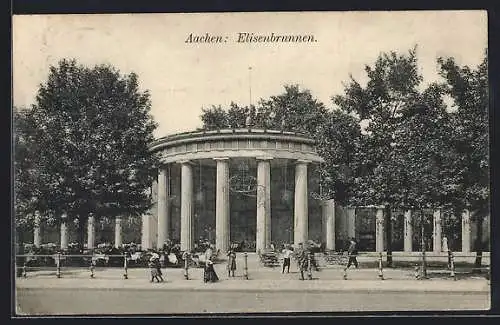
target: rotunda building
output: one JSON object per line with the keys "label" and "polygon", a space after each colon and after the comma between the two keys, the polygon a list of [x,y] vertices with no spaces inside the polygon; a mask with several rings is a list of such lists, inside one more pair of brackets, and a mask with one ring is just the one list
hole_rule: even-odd
{"label": "rotunda building", "polygon": [[152,187],[153,209],[149,214],[143,216],[142,248],[160,248],[168,240],[180,241],[181,250],[191,250],[198,239],[203,238],[215,243],[217,249],[226,252],[232,242],[244,243],[253,250],[257,251],[269,248],[272,244],[292,243],[297,244],[311,239],[326,242],[327,247],[334,247],[334,206],[328,207],[315,194],[319,193],[318,166],[323,160],[315,150],[314,140],[304,135],[289,132],[255,129],[220,129],[222,130],[186,132],[160,138],[149,148],[158,153],[161,161],[157,180]]}

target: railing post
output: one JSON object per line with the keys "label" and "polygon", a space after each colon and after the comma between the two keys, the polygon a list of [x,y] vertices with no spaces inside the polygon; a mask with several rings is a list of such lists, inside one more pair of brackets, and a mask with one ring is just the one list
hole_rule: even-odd
{"label": "railing post", "polygon": [[382,280],[384,280],[383,271],[383,265],[382,260],[383,260],[382,256],[382,252],[379,253],[378,262],[378,277]]}
{"label": "railing post", "polygon": [[56,265],[56,274],[57,278],[60,278],[61,277],[60,260],[61,254],[59,253],[57,254]]}
{"label": "railing post", "polygon": [[309,253],[308,256],[308,262],[307,260],[308,264],[307,266],[308,268],[308,273],[307,273],[309,281],[310,280],[312,280],[312,272],[311,267],[312,269],[311,262],[311,253]]}
{"label": "railing post", "polygon": [[93,255],[91,256],[90,265],[90,278],[94,278],[95,276],[94,272],[95,270],[94,262],[93,259]]}
{"label": "railing post", "polygon": [[127,254],[125,253],[123,254],[124,260],[124,273],[123,275],[124,279],[128,279],[127,261]]}
{"label": "railing post", "polygon": [[189,260],[189,253],[185,252],[183,258],[184,256],[184,276],[186,280],[189,280],[188,266]]}
{"label": "railing post", "polygon": [[247,281],[248,279],[248,266],[247,262],[248,258],[248,255],[245,251],[244,256],[244,276]]}
{"label": "railing post", "polygon": [[343,279],[346,280],[347,280],[347,269],[348,269],[347,265],[349,264],[350,255],[348,252],[347,258],[348,256],[348,261],[346,265],[343,270]]}
{"label": "railing post", "polygon": [[25,278],[27,278],[27,270],[26,261],[24,261],[22,269],[22,276]]}
{"label": "railing post", "polygon": [[419,279],[420,277],[420,267],[417,265],[419,264],[415,265],[414,271],[414,275],[416,279]]}
{"label": "railing post", "polygon": [[451,263],[450,267],[451,271],[450,272],[450,276],[454,278],[452,279],[456,281],[455,265],[455,261],[453,260],[455,260],[453,252],[451,252]]}
{"label": "railing post", "polygon": [[426,258],[426,254],[425,250],[422,250],[422,263],[420,272],[421,272],[420,276],[419,277],[423,279],[427,278],[427,271]]}

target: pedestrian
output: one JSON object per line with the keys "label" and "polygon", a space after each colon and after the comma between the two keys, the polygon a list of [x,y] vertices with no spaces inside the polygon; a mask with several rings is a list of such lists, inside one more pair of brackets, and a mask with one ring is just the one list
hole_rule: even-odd
{"label": "pedestrian", "polygon": [[207,260],[204,270],[204,283],[211,282],[213,283],[218,281],[219,279],[215,271],[213,263],[211,260]]}
{"label": "pedestrian", "polygon": [[448,241],[447,237],[445,235],[442,239],[442,251],[446,253],[447,255],[447,266],[449,270],[451,267],[451,251],[449,250]]}
{"label": "pedestrian", "polygon": [[228,257],[228,262],[227,266],[228,272],[228,277],[234,277],[235,272],[236,268],[236,255],[235,251],[231,248],[228,253],[227,255]]}
{"label": "pedestrian", "polygon": [[159,259],[159,256],[155,253],[150,259],[148,265],[150,269],[151,278],[150,282],[152,283],[155,279],[159,284],[159,282],[163,282],[164,280],[162,276],[161,267]]}
{"label": "pedestrian", "polygon": [[211,245],[208,245],[207,249],[205,251],[205,262],[209,260],[212,260],[213,252]]}
{"label": "pedestrian", "polygon": [[357,243],[355,239],[356,238],[351,238],[348,250],[348,261],[347,265],[345,269],[346,271],[353,263],[356,269],[357,267],[358,269],[357,253],[358,255]]}
{"label": "pedestrian", "polygon": [[286,267],[287,269],[287,273],[289,273],[290,267],[290,259],[293,253],[293,252],[287,244],[285,244],[284,247],[283,251],[282,249],[283,259],[283,263],[282,272],[284,275],[285,269]]}
{"label": "pedestrian", "polygon": [[305,249],[304,248],[302,243],[298,243],[298,248],[296,253],[296,257],[301,278],[301,280],[304,280],[304,271],[307,270],[308,255]]}

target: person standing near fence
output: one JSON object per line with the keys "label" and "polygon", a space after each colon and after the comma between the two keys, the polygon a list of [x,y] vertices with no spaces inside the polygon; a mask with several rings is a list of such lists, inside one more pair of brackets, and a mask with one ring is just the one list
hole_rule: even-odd
{"label": "person standing near fence", "polygon": [[283,275],[285,272],[285,268],[287,268],[287,273],[289,273],[290,267],[290,260],[293,253],[293,252],[288,244],[285,244],[284,247],[283,251],[282,249],[283,259],[283,264],[282,271]]}
{"label": "person standing near fence", "polygon": [[348,261],[347,265],[345,269],[346,271],[353,263],[356,269],[357,267],[358,269],[358,263],[357,258],[358,252],[357,243],[355,239],[356,238],[351,238],[348,250]]}
{"label": "person standing near fence", "polygon": [[442,241],[442,251],[446,253],[447,255],[447,267],[450,268],[451,268],[451,252],[449,249],[447,236],[443,236]]}
{"label": "person standing near fence", "polygon": [[234,275],[236,268],[236,254],[232,247],[227,254],[228,258],[228,266],[227,264],[228,272],[228,277],[232,277],[236,276]]}

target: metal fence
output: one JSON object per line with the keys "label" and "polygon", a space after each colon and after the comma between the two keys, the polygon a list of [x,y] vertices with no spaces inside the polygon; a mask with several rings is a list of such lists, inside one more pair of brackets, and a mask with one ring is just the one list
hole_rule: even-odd
{"label": "metal fence", "polygon": [[[43,271],[55,272],[55,277],[60,278],[67,275],[71,276],[71,270],[88,270],[88,278],[95,278],[97,268],[118,268],[122,270],[121,279],[129,279],[129,268],[136,266],[145,267],[144,265],[136,265],[129,255],[125,254],[119,255],[102,255],[98,254],[86,255],[68,255],[59,253],[48,255],[35,255],[29,254],[16,256],[16,273],[18,277],[30,278],[30,274]],[[490,265],[483,265],[476,267],[470,264],[457,266],[455,253],[449,252],[447,259],[447,263],[429,266],[429,258],[443,258],[443,256],[424,252],[419,254],[398,254],[393,256],[393,263],[400,263],[397,258],[411,258],[405,262],[405,268],[411,268],[414,272],[414,278],[421,280],[429,278],[429,270],[446,274],[454,280],[459,280],[458,273],[464,273],[465,269],[478,271],[484,274],[486,278],[490,280]],[[364,259],[358,263],[367,265],[366,269],[371,269],[379,280],[385,280],[384,272],[390,269],[387,264],[388,253],[364,253],[350,256],[345,254],[331,252],[322,254],[324,265],[318,266],[315,256],[322,256],[315,254],[310,256],[307,261],[307,267],[303,270],[308,279],[312,279],[312,273],[315,267],[325,269],[342,268],[342,279],[347,280],[351,271],[348,265],[350,257]],[[183,269],[184,279],[190,279],[189,270],[198,266],[189,254],[185,253],[178,267]],[[243,253],[243,279],[250,279],[252,272],[257,272],[257,268],[249,270],[247,253]],[[113,260],[112,264],[99,265],[98,260],[106,257],[108,262]],[[475,258],[478,256],[460,254],[460,258]],[[261,258],[259,268],[266,268],[265,263]],[[282,259],[280,255],[274,268],[282,263]],[[43,261],[39,265],[31,261]],[[489,259],[489,256],[482,256],[483,259]]]}

